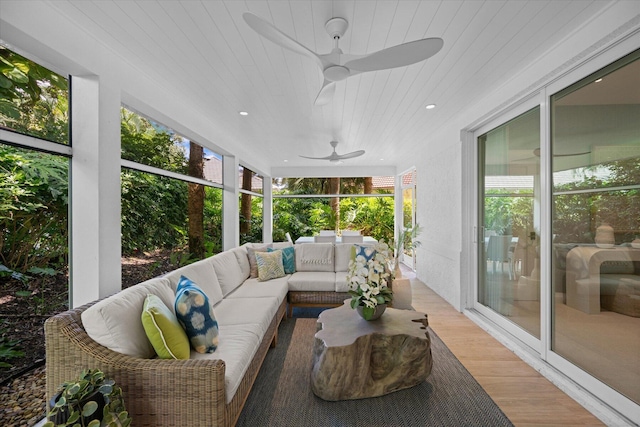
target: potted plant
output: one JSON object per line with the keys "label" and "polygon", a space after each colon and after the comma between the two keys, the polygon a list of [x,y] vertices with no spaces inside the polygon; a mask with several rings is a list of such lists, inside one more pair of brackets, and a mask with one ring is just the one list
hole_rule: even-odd
{"label": "potted plant", "polygon": [[412,249],[412,250],[420,246],[421,242],[417,240],[418,235],[422,232],[422,227],[418,224],[412,227],[407,227],[398,233],[398,238],[395,243],[394,248],[393,267],[392,269],[394,278],[400,278],[402,277],[399,263],[404,254],[404,250]]}
{"label": "potted plant", "polygon": [[359,315],[366,320],[374,320],[380,317],[385,310],[387,304],[392,301],[393,293],[389,286],[391,278],[388,269],[390,257],[388,245],[382,239],[374,248],[361,248],[366,253],[360,254],[356,253],[355,258],[349,262],[349,271],[347,275],[347,282],[350,286],[349,293],[351,297],[351,308],[356,309]]}
{"label": "potted plant", "polygon": [[115,384],[114,380],[107,378],[102,371],[95,369],[91,370],[84,370],[76,380],[64,382],[59,391],[51,400],[47,420],[43,427],[60,427],[64,426],[83,427],[128,427],[131,422],[125,407],[121,388]]}

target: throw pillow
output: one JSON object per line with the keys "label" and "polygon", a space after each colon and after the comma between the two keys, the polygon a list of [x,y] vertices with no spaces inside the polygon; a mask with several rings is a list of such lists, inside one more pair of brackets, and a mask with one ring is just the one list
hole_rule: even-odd
{"label": "throw pillow", "polygon": [[355,257],[362,256],[364,257],[365,261],[366,262],[367,262],[374,258],[376,254],[376,251],[374,247],[369,246],[365,246],[355,245]]}
{"label": "throw pillow", "polygon": [[[282,258],[284,270],[285,274],[291,274],[295,273],[295,251],[293,246],[280,249],[282,252]],[[276,249],[269,248],[267,252],[274,252]]]}
{"label": "throw pillow", "polygon": [[183,326],[193,348],[200,353],[212,353],[217,349],[219,332],[218,328],[218,324],[215,318],[212,307],[207,296],[198,286],[185,276],[181,276],[176,289],[175,310],[178,321]]}
{"label": "throw pillow", "polygon": [[249,260],[250,268],[250,278],[254,278],[258,277],[258,268],[255,253],[258,252],[267,252],[269,248],[269,245],[265,245],[263,246],[251,247],[247,246],[247,255]]}
{"label": "throw pillow", "polygon": [[281,277],[285,275],[282,257],[282,250],[275,250],[277,251],[263,253],[259,252],[255,254],[258,267],[258,281],[265,281]]}
{"label": "throw pillow", "polygon": [[145,299],[141,316],[142,323],[147,336],[160,359],[189,359],[190,353],[189,340],[184,330],[179,323],[176,317],[157,295],[149,294]]}

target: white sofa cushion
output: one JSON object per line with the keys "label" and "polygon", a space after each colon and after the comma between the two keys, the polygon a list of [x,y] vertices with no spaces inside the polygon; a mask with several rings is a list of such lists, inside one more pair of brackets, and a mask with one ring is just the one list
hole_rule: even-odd
{"label": "white sofa cushion", "polygon": [[260,339],[262,340],[268,328],[276,313],[279,306],[277,298],[273,297],[262,297],[258,298],[244,298],[240,301],[236,298],[224,299],[213,308],[219,325],[222,326],[246,324],[258,324],[260,327]]}
{"label": "white sofa cushion", "polygon": [[235,252],[233,250],[220,253],[208,259],[213,266],[221,288],[223,296],[227,295],[241,284],[248,276],[248,272],[245,273],[239,264]]}
{"label": "white sofa cushion", "polygon": [[240,246],[242,247],[235,248],[231,250],[235,255],[242,273],[245,279],[250,277],[251,266],[248,257],[247,250],[245,246]]}
{"label": "white sofa cushion", "polygon": [[319,271],[311,272],[301,272],[297,271],[288,280],[290,291],[335,291],[335,272],[317,272]]}
{"label": "white sofa cushion", "polygon": [[237,288],[232,292],[225,297],[229,299],[238,298],[249,298],[272,297],[277,298],[279,305],[285,300],[288,289],[288,279],[290,275],[283,276],[285,277],[270,280],[265,282],[261,282],[256,278],[251,278],[246,280],[243,285]]}
{"label": "white sofa cushion", "polygon": [[89,337],[101,345],[119,353],[140,358],[151,358],[155,356],[155,351],[147,337],[141,319],[141,314],[143,310],[144,302],[148,294],[157,295],[170,310],[175,313],[173,309],[175,295],[168,278],[155,278],[126,289],[98,302],[84,311],[81,315],[83,325]]}
{"label": "white sofa cushion", "polygon": [[222,290],[215,271],[212,264],[208,259],[204,259],[172,271],[164,276],[169,280],[175,293],[176,288],[181,276],[185,276],[202,289],[209,299],[211,304],[214,305],[221,301],[223,297]]}
{"label": "white sofa cushion", "polygon": [[275,242],[269,245],[272,249],[282,249],[288,247],[292,247],[293,245],[292,243],[288,242]]}
{"label": "white sofa cushion", "polygon": [[308,243],[306,244],[295,245],[295,252],[296,272],[334,272],[334,243]]}
{"label": "white sofa cushion", "polygon": [[191,352],[191,358],[199,360],[207,359],[211,360],[218,359],[224,360],[225,364],[225,382],[226,402],[229,403],[234,396],[262,340],[259,336],[260,332],[260,327],[256,324],[244,324],[242,325],[232,325],[220,326],[219,333],[219,345],[215,353],[198,353],[194,351]]}
{"label": "white sofa cushion", "polygon": [[339,243],[335,245],[334,251],[335,253],[335,272],[347,272],[351,258],[352,249],[355,245],[352,243]]}
{"label": "white sofa cushion", "polygon": [[340,271],[335,273],[335,291],[338,292],[348,292],[349,290],[349,286],[346,279],[348,272],[344,271]]}

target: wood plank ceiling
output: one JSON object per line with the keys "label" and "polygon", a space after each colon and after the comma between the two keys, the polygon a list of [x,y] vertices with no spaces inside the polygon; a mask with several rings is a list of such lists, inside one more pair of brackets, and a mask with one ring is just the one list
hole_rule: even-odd
{"label": "wood plank ceiling", "polygon": [[[339,154],[364,149],[366,155],[346,161],[344,166],[405,165],[417,145],[446,121],[502,84],[607,5],[600,1],[455,1],[359,0],[187,1],[109,1],[68,0],[55,2],[57,8],[149,77],[182,93],[194,110],[202,111],[221,135],[221,141],[212,141],[229,150],[236,144],[248,145],[256,163],[271,167],[294,166],[325,166],[329,162],[303,159],[297,155],[326,156],[331,153],[330,140],[337,138]],[[314,62],[264,39],[247,26],[241,15],[248,10],[270,22],[289,36],[315,52],[328,53],[334,45],[324,28],[325,21],[337,16],[345,18],[350,26],[339,44],[344,53],[365,54],[424,37],[442,37],[444,48],[431,59],[407,67],[361,74],[339,82],[332,102],[322,107],[313,106],[313,102],[322,84],[322,74]],[[425,104],[437,104],[434,110],[425,110]],[[238,115],[239,111],[250,112],[245,118]]]}

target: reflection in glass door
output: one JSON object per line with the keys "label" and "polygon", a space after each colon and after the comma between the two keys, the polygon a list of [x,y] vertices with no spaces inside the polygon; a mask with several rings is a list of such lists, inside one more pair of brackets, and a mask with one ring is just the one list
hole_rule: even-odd
{"label": "reflection in glass door", "polygon": [[640,50],[598,72],[551,96],[551,131],[553,209],[552,276],[553,303],[552,320],[552,350],[628,398],[636,404],[640,404],[640,106],[640,105]]}
{"label": "reflection in glass door", "polygon": [[[413,228],[416,224],[416,185],[417,181],[416,176],[416,171],[414,168],[412,171],[402,175],[403,214],[403,219],[402,228]],[[402,262],[412,269],[415,269],[416,262],[415,257],[415,250],[409,247],[405,247]]]}
{"label": "reflection in glass door", "polygon": [[540,111],[538,107],[478,137],[479,151],[479,230],[478,249],[479,259],[478,302],[518,325],[536,338],[540,338],[540,266],[539,261],[540,223]]}

